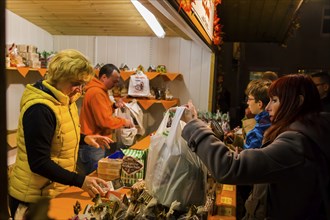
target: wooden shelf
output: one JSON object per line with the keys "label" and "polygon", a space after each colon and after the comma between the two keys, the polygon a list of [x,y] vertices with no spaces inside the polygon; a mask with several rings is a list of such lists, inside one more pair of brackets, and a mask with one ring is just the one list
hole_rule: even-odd
{"label": "wooden shelf", "polygon": [[[144,72],[147,76],[150,81],[158,76],[160,76],[164,77],[165,80],[169,80],[172,81],[176,79],[183,79],[182,74],[178,73],[173,73],[167,72],[169,73],[152,72]],[[120,73],[121,77],[124,81],[128,80],[131,75],[135,74],[135,71],[121,71]],[[99,71],[100,70],[95,70],[95,74],[98,75]]]}
{"label": "wooden shelf", "polygon": [[174,98],[171,100],[161,100],[144,98],[124,97],[115,97],[116,101],[117,100],[121,98],[122,98],[124,102],[129,102],[133,100],[134,99],[136,99],[140,106],[145,110],[149,109],[152,105],[157,104],[162,104],[163,106],[166,110],[174,106],[179,105],[180,102],[178,98]]}
{"label": "wooden shelf", "polygon": [[35,71],[39,72],[39,73],[43,78],[47,71],[47,69],[45,68],[36,68],[38,69],[27,67],[9,67],[5,69],[8,70],[13,71],[17,71],[24,77],[26,77],[27,73],[31,71]]}
{"label": "wooden shelf", "polygon": [[[172,81],[176,79],[182,79],[182,74],[178,73],[169,73],[151,72],[144,72],[147,76],[149,80],[151,80],[157,77],[157,76],[161,76],[165,78],[165,80],[168,80]],[[120,73],[123,80],[126,81],[131,75],[135,74],[135,71],[121,71],[121,73]]]}

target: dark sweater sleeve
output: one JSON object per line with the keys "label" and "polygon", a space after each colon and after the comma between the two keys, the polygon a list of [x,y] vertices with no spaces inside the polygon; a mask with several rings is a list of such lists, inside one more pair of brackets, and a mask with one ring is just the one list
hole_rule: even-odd
{"label": "dark sweater sleeve", "polygon": [[86,144],[84,140],[86,136],[86,135],[81,133],[80,136],[80,140],[79,145],[85,145]]}
{"label": "dark sweater sleeve", "polygon": [[56,118],[54,113],[48,106],[41,104],[36,104],[27,109],[23,116],[23,120],[24,136],[28,160],[31,171],[47,178],[52,181],[67,185],[81,187],[84,181],[85,177],[74,172],[71,172],[61,167],[52,160],[51,161],[50,152],[52,140],[55,132],[56,126]]}
{"label": "dark sweater sleeve", "polygon": [[254,149],[243,150],[238,154],[229,150],[227,146],[215,136],[206,123],[198,119],[194,119],[186,124],[182,132],[182,136],[187,142],[189,147],[196,152],[198,156],[204,163],[213,177],[220,183],[231,184],[248,184],[271,183],[276,183],[288,181],[288,177],[295,175],[300,171],[306,162],[306,155],[304,151],[309,143],[303,135],[295,131],[286,131],[281,134],[271,143],[265,147]]}

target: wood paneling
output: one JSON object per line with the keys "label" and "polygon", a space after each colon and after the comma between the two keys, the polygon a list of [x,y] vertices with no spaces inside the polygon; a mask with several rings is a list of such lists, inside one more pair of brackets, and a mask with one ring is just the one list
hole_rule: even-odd
{"label": "wood paneling", "polygon": [[[47,31],[53,35],[81,35],[104,36],[154,36],[154,34],[137,10],[129,0],[55,0],[7,0],[7,9],[22,17]],[[156,9],[147,1],[143,1],[144,5],[156,15],[166,32],[166,36],[180,36],[188,40],[187,35],[179,29]]]}

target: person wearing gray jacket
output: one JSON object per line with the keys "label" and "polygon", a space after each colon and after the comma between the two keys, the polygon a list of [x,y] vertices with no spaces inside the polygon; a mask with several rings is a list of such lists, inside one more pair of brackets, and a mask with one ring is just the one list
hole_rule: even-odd
{"label": "person wearing gray jacket", "polygon": [[219,183],[230,184],[254,184],[253,190],[245,205],[247,212],[243,219],[277,219],[281,220],[310,219],[329,219],[330,203],[329,178],[330,142],[329,138],[330,130],[330,113],[320,113],[321,106],[318,91],[310,76],[299,74],[290,74],[282,77],[273,82],[269,89],[270,101],[266,107],[272,122],[271,128],[265,131],[262,148],[245,150],[239,153],[230,151],[223,142],[218,139],[207,125],[196,117],[196,111],[192,103],[188,103],[184,119],[187,123],[182,132],[182,137],[187,141],[188,145],[199,157],[205,164],[212,175]]}

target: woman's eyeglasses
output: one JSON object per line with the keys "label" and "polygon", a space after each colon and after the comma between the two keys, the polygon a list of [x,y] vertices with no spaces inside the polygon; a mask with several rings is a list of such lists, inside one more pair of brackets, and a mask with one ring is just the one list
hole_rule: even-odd
{"label": "woman's eyeglasses", "polygon": [[86,84],[86,82],[82,81],[79,81],[75,82],[71,82],[71,86],[74,87],[80,87],[78,88],[82,90],[85,86]]}

